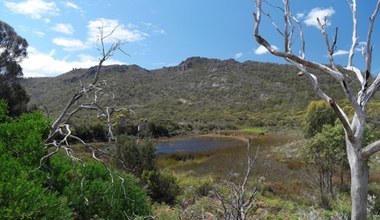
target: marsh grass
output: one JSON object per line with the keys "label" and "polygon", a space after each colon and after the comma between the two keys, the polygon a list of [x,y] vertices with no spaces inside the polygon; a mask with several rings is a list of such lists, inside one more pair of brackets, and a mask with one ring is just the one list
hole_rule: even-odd
{"label": "marsh grass", "polygon": [[241,131],[245,133],[256,134],[262,134],[262,135],[270,132],[269,129],[267,129],[259,127],[253,127],[249,128],[245,128],[241,130]]}

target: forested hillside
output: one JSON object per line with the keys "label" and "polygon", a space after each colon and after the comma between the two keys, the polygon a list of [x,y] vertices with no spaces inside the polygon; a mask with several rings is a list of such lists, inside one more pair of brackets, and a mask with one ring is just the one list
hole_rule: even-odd
{"label": "forested hillside", "polygon": [[[176,66],[153,70],[147,70],[135,65],[116,65],[104,67],[102,77],[107,83],[107,91],[104,90],[104,100],[119,107],[133,107],[135,115],[131,116],[130,121],[165,121],[170,124],[186,125],[196,130],[234,129],[243,126],[292,126],[301,124],[300,118],[307,104],[316,97],[306,78],[298,75],[298,71],[293,67],[289,65],[248,61],[243,63],[232,60],[221,60],[196,57],[190,57]],[[94,67],[89,69],[74,69],[69,72],[53,78],[33,78],[23,79],[22,84],[31,97],[31,104],[36,106],[54,116],[64,106],[74,90],[92,78],[96,70]],[[333,79],[320,75],[320,81],[337,100],[341,100],[344,96],[340,91],[339,85],[333,84]]]}

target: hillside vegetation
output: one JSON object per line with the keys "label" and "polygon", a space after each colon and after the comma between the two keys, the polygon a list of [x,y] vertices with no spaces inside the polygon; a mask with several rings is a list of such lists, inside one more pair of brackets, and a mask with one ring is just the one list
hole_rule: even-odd
{"label": "hillside vegetation", "polygon": [[[107,82],[108,88],[104,90],[104,95],[103,99],[119,107],[133,107],[134,115],[128,119],[129,123],[154,122],[177,128],[171,128],[183,131],[207,131],[248,127],[299,126],[301,122],[301,117],[307,104],[316,97],[306,78],[297,75],[298,71],[293,67],[289,65],[248,61],[241,63],[231,59],[227,60],[221,60],[196,57],[190,57],[176,66],[152,70],[147,70],[136,65],[114,65],[104,67],[102,77]],[[96,69],[94,67],[87,69],[76,69],[56,77],[48,78],[33,78],[23,79],[22,84],[31,97],[31,104],[45,111],[48,110],[50,116],[56,115],[77,88],[92,78]],[[344,97],[339,88],[332,79],[321,74],[320,78],[321,84],[325,86],[335,99],[340,100]]]}
{"label": "hillside vegetation", "polygon": [[[172,136],[179,134],[206,133],[214,131],[239,129],[239,131],[224,131],[219,134],[241,135],[254,138],[256,149],[260,149],[258,162],[254,167],[254,174],[249,177],[248,185],[257,187],[256,201],[250,213],[253,219],[274,219],[279,216],[295,219],[331,219],[340,216],[348,216],[350,212],[346,188],[348,177],[342,167],[340,186],[337,183],[338,173],[334,171],[331,176],[331,185],[337,197],[327,201],[325,207],[319,200],[317,176],[318,169],[312,170],[305,161],[302,151],[310,143],[299,135],[265,134],[280,129],[300,131],[307,120],[307,107],[311,101],[317,99],[306,78],[298,75],[298,71],[289,65],[268,63],[248,62],[240,63],[234,60],[221,60],[193,57],[187,59],[176,66],[153,70],[147,70],[135,65],[116,65],[103,67],[102,79],[107,83],[98,97],[101,102],[117,108],[128,108],[134,110],[116,112],[112,120],[118,140],[114,145],[100,143],[106,140],[103,122],[94,120],[84,113],[72,118],[73,131],[85,141],[93,142],[118,156],[124,161],[128,161],[126,166],[109,159],[112,167],[123,170],[134,175],[152,201],[152,206],[146,206],[145,200],[141,202],[141,216],[148,212],[160,219],[204,219],[204,214],[211,220],[229,214],[230,208],[222,210],[222,202],[235,202],[234,194],[228,184],[238,183],[245,168],[244,158],[249,153],[245,147],[237,147],[218,152],[187,153],[159,156],[155,155],[154,141],[149,137]],[[37,78],[23,79],[22,84],[31,97],[31,105],[43,110],[53,119],[65,105],[76,89],[90,81],[97,70],[93,67],[88,69],[77,69],[53,78]],[[347,110],[344,95],[334,80],[321,73],[319,79],[325,90]],[[370,191],[374,194],[372,213],[378,216],[380,203],[377,199],[378,169],[374,169],[371,174]],[[368,110],[371,128],[378,128],[379,124],[375,119],[380,117],[377,110],[380,104],[376,99],[369,106]],[[83,205],[79,199],[77,203],[70,202],[67,207],[76,210],[81,209]],[[100,211],[95,209],[81,214],[90,216]],[[341,135],[333,135],[334,140],[343,137],[343,131]],[[78,149],[82,156],[86,157],[86,151]],[[320,126],[329,134],[328,127]],[[59,196],[66,192],[57,191]],[[351,85],[355,90],[358,85]]]}

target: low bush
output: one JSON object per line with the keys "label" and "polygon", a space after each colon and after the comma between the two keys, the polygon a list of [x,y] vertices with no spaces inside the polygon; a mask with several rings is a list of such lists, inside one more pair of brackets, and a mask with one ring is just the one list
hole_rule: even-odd
{"label": "low bush", "polygon": [[173,205],[176,201],[176,197],[180,194],[181,191],[174,173],[166,170],[161,171],[145,171],[144,172],[141,178],[143,185],[145,185],[148,191],[148,195],[152,198],[153,201],[160,203],[165,203],[169,205]]}
{"label": "low bush", "polygon": [[0,165],[1,169],[0,174],[0,219],[70,219],[72,216],[72,211],[69,207],[65,197],[61,197],[56,193],[47,190],[45,186],[46,180],[46,176],[42,170],[34,170],[38,167],[40,158],[46,154],[43,143],[43,138],[47,131],[48,125],[46,118],[42,114],[35,112],[23,115],[17,118],[11,118],[7,116],[6,104],[0,100]]}
{"label": "low bush", "polygon": [[137,179],[129,175],[118,173],[113,173],[113,181],[111,178],[111,173],[101,164],[93,162],[88,162],[85,164],[79,164],[76,166],[63,156],[55,156],[51,162],[51,167],[54,179],[53,183],[55,188],[64,196],[68,199],[71,209],[72,207],[78,218],[83,219],[89,219],[97,217],[111,219],[125,219],[132,218],[136,216],[145,216],[149,215],[151,210],[150,201],[145,191],[139,185]]}

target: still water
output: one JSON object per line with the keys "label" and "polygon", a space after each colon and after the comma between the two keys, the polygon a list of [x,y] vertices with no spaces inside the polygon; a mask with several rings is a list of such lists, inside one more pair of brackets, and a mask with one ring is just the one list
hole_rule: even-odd
{"label": "still water", "polygon": [[222,137],[195,136],[195,137],[176,138],[172,140],[163,141],[157,144],[156,148],[158,154],[166,154],[183,152],[187,153],[188,152],[194,152],[212,150],[216,150],[224,148],[240,146],[245,144],[245,142],[236,138]]}

